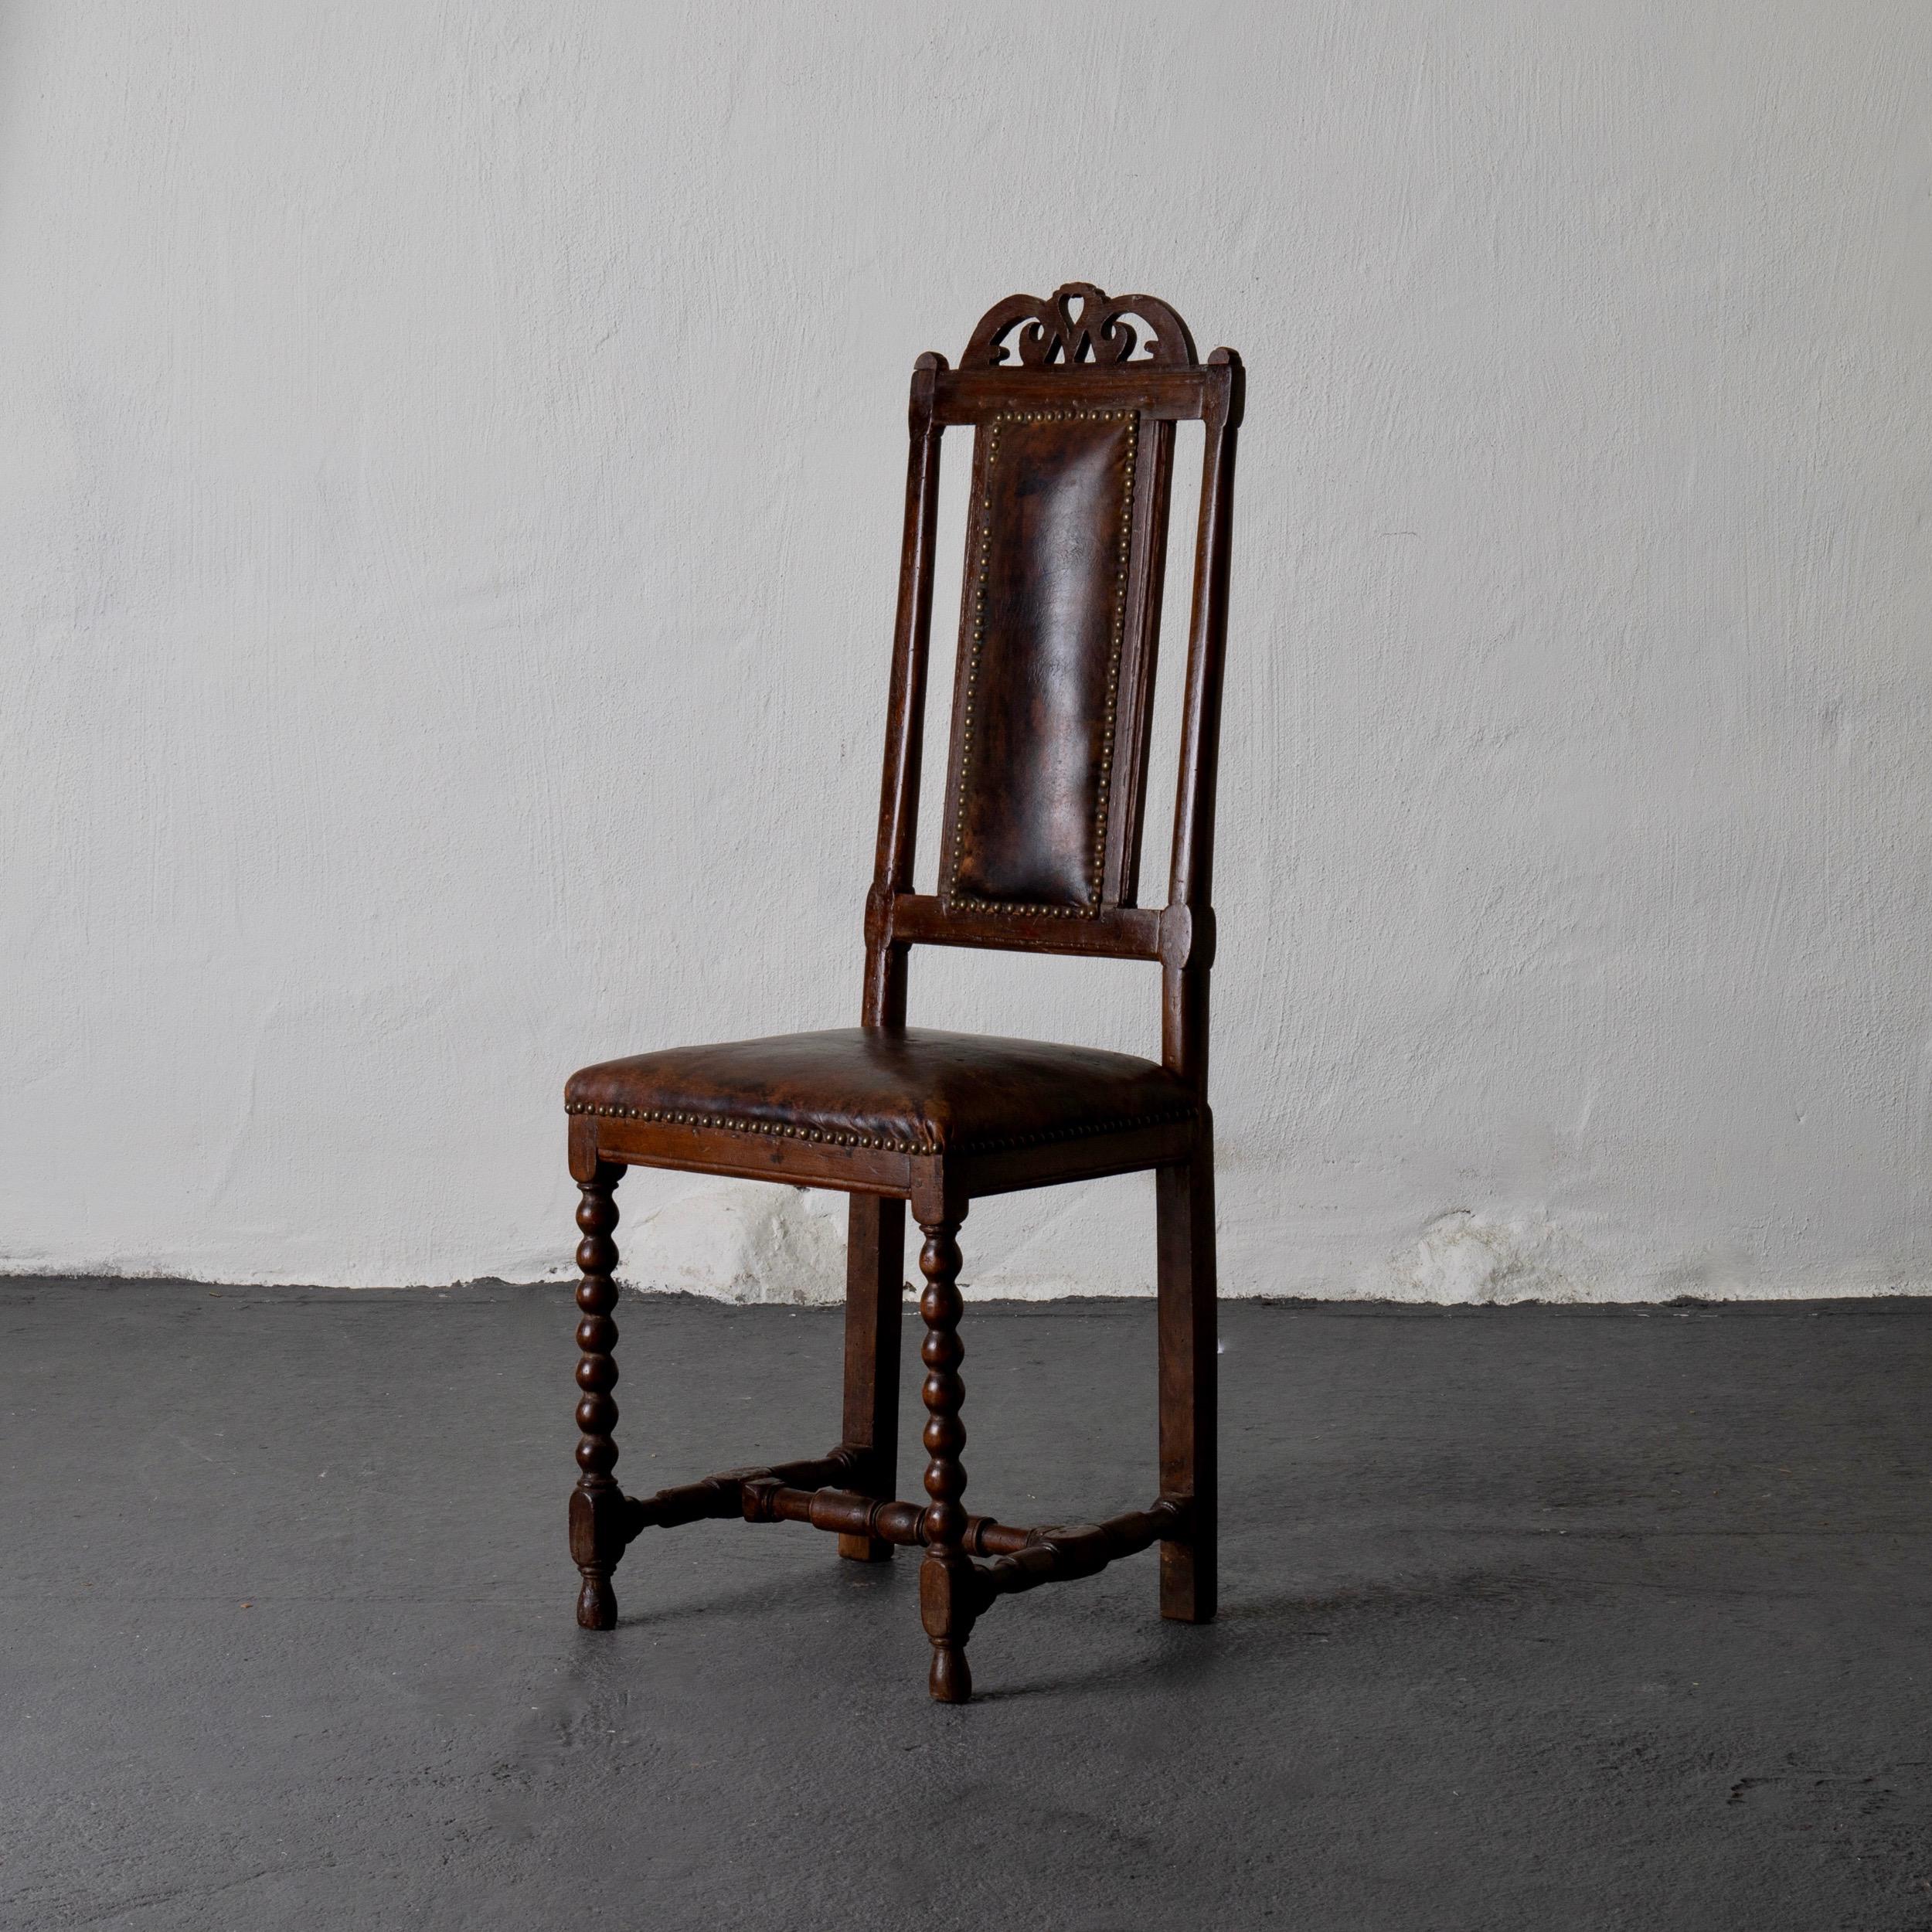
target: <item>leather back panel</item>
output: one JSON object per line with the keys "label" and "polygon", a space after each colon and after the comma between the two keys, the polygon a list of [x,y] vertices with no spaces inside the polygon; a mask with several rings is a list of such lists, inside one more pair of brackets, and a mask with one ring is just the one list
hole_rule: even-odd
{"label": "leather back panel", "polygon": [[1138,417],[1134,410],[1069,407],[1009,411],[986,419],[977,437],[941,866],[941,897],[960,906],[1090,917],[1103,903],[1110,808],[1115,784],[1124,632],[1128,619]]}

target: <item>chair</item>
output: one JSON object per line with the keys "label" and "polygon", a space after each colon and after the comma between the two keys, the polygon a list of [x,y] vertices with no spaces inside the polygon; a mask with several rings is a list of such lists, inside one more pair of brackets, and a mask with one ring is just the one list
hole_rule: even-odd
{"label": "chair", "polygon": [[[1011,296],[979,321],[957,371],[931,352],[913,364],[906,502],[875,874],[866,903],[861,1026],[650,1053],[584,1068],[567,1083],[570,1171],[580,1185],[577,1478],[569,1517],[582,1627],[608,1630],[617,1618],[611,1573],[637,1535],[713,1516],[806,1522],[837,1535],[842,1556],[879,1561],[900,1545],[923,1546],[918,1588],[935,1700],[961,1703],[971,1695],[965,1646],[975,1621],[999,1596],[1090,1573],[1158,1541],[1162,1615],[1206,1623],[1216,1604],[1216,1292],[1212,1123],[1207,1102],[1209,981],[1216,938],[1210,891],[1233,486],[1243,372],[1227,349],[1199,363],[1185,323],[1162,301],[1070,283],[1047,300]],[[633,1164],[845,1191],[850,1196],[842,1440],[822,1458],[725,1473],[635,1499],[616,1483],[615,1184]],[[965,1512],[959,1230],[975,1197],[1149,1168],[1157,1177],[1160,1495],[1148,1508],[1089,1525],[1019,1529]],[[906,1026],[908,951],[921,944],[1157,961],[1162,984],[1162,1059]],[[1137,890],[1176,423],[1206,425],[1170,884],[1164,906],[1141,906]],[[975,430],[970,522],[937,889],[913,888],[941,434],[955,424]],[[904,1213],[920,1226],[926,1503],[895,1499]],[[1131,317],[1151,329],[1141,355]]]}

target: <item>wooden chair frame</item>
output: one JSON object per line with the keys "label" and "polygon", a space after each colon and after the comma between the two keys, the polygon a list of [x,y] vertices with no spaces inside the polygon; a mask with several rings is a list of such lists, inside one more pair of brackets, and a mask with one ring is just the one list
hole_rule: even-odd
{"label": "wooden chair frame", "polygon": [[[615,1624],[612,1571],[640,1532],[713,1517],[806,1522],[837,1535],[842,1556],[870,1561],[922,1545],[919,1594],[936,1700],[963,1702],[971,1693],[964,1647],[974,1622],[998,1596],[1097,1571],[1158,1541],[1162,1615],[1206,1623],[1216,1607],[1216,1355],[1213,1129],[1207,1101],[1209,975],[1216,944],[1211,889],[1234,469],[1244,380],[1239,357],[1223,348],[1198,362],[1186,326],[1165,303],[1073,284],[1046,300],[1012,296],[981,318],[960,369],[929,352],[913,366],[905,517],[875,872],[865,911],[864,1027],[905,1027],[910,948],[934,944],[1138,959],[1162,968],[1162,1061],[1199,1102],[1190,1117],[1039,1145],[924,1153],[809,1137],[750,1136],[693,1117],[639,1118],[624,1107],[574,1109],[569,1121],[570,1171],[580,1185],[577,1482],[570,1503],[570,1550],[581,1575],[577,1621],[590,1629]],[[913,870],[931,623],[941,436],[950,426],[975,428],[975,505],[991,424],[1050,410],[1131,413],[1145,484],[1132,494],[1113,767],[1122,776],[1097,863],[1099,903],[1081,916],[977,905],[959,893],[917,892]],[[631,1164],[844,1190],[850,1197],[842,1440],[822,1458],[726,1472],[635,1498],[616,1483],[615,1185]],[[1148,1508],[1086,1526],[1018,1528],[965,1513],[958,1231],[975,1197],[1150,1168],[1157,1181],[1160,1494]],[[1198,420],[1206,427],[1173,836],[1166,903],[1141,907],[1137,880],[1176,423]],[[907,1205],[922,1231],[924,1505],[895,1499],[905,1217]],[[1132,315],[1153,326],[1146,355],[1133,360]],[[951,801],[963,751],[956,693]]]}

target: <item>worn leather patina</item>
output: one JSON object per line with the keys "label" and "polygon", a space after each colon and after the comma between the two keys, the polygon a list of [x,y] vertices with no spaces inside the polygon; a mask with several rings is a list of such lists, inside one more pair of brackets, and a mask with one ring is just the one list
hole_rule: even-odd
{"label": "worn leather patina", "polygon": [[1154,1062],[1109,1051],[940,1030],[846,1029],[669,1049],[591,1066],[571,1077],[565,1097],[571,1111],[823,1139],[829,1143],[930,1154],[1046,1143],[1114,1128],[1193,1119],[1198,1098],[1186,1083]]}
{"label": "worn leather patina", "polygon": [[1008,412],[984,428],[962,625],[947,818],[945,896],[966,903],[1087,912],[1100,904],[1127,593],[1137,430],[1133,412],[1065,409]]}

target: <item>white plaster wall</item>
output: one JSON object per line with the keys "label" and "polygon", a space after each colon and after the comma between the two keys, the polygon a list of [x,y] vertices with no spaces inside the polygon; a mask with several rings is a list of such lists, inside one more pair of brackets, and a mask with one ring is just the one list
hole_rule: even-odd
{"label": "white plaster wall", "polygon": [[[1781,1294],[1932,1287],[1932,8],[1916,0],[945,6],[15,0],[0,9],[0,1266],[372,1284],[554,1271],[571,1241],[559,1090],[579,1061],[654,1045],[854,1020],[901,498],[905,380],[918,350],[954,355],[993,298],[1074,277],[1163,294],[1252,370],[1239,496],[1217,974],[1223,1270],[1229,1291],[1481,1297]],[[636,1279],[782,1296],[833,1278],[837,1202],[637,1177],[621,1196]],[[981,1206],[966,1238],[979,1291],[1134,1291],[1150,1281],[1151,1190],[1132,1180]],[[1151,1048],[1150,971],[920,955],[913,1016]]]}

